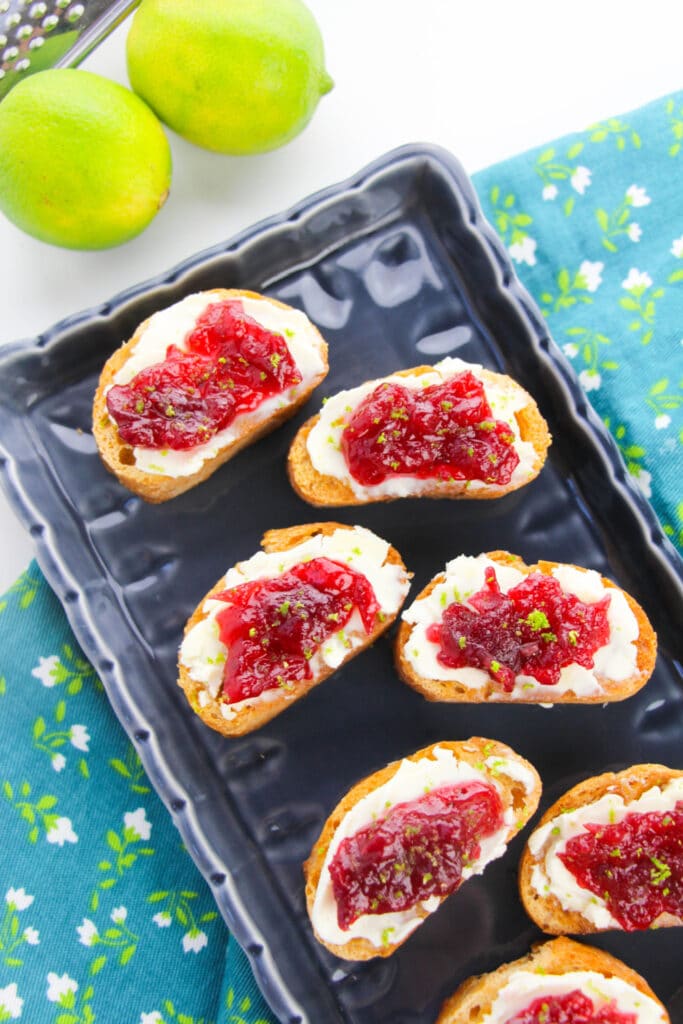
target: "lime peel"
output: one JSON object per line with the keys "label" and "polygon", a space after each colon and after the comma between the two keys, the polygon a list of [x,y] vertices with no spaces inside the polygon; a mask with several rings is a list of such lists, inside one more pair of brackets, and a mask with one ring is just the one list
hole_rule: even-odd
{"label": "lime peel", "polygon": [[45,242],[73,249],[102,249],[122,243],[138,235],[150,222],[168,197],[171,177],[171,149],[158,119],[141,100],[125,87],[91,72],[72,69],[50,69],[36,73],[17,84],[0,105],[0,210],[20,229]]}
{"label": "lime peel", "polygon": [[311,120],[320,98],[333,88],[333,80],[325,69],[322,38],[315,19],[302,0],[217,0],[209,5],[202,0],[143,0],[133,19],[127,41],[128,72],[132,87],[149,105],[161,120],[185,139],[210,150],[241,156],[275,149],[297,136]]}

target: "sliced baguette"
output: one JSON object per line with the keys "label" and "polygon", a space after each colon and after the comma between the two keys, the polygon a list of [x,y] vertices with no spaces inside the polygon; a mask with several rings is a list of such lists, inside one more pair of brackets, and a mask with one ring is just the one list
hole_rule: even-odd
{"label": "sliced baguette", "polygon": [[[547,810],[528,839],[520,861],[519,886],[522,901],[528,914],[543,931],[549,934],[586,934],[620,929],[616,921],[604,927],[599,927],[577,910],[567,909],[557,894],[551,890],[541,895],[532,883],[534,871],[548,857],[553,858],[554,837],[549,833],[538,849],[539,841],[543,838],[542,829],[556,818],[595,803],[608,794],[620,795],[627,806],[653,787],[664,787],[674,779],[683,778],[683,771],[656,764],[639,764],[617,773],[605,773],[585,780],[569,790]],[[683,925],[683,919],[665,912],[657,918],[651,927],[669,927]],[[590,893],[586,890],[588,901],[595,902]]]}
{"label": "sliced baguette", "polygon": [[[356,784],[342,799],[329,816],[304,866],[307,908],[316,938],[334,954],[344,959],[359,960],[389,956],[406,940],[407,934],[397,942],[383,941],[379,945],[364,936],[356,936],[343,943],[331,941],[321,935],[317,921],[316,901],[320,884],[327,885],[328,875],[326,861],[331,843],[345,818],[363,798],[390,782],[404,762],[436,762],[438,748],[451,752],[456,762],[465,762],[481,773],[482,778],[492,783],[498,791],[509,822],[503,839],[506,845],[514,838],[536,810],[541,795],[541,780],[533,766],[505,744],[480,737],[474,737],[464,741],[444,741],[420,750],[400,761],[395,761]],[[421,904],[414,909],[413,931],[428,915],[429,911]],[[374,915],[366,915],[358,921],[369,921]],[[510,775],[505,773],[506,761],[510,767]],[[329,894],[321,897],[323,902],[329,901]],[[331,904],[333,910],[336,905],[332,895]],[[440,904],[444,898],[433,897]],[[370,816],[366,825],[374,819]]]}
{"label": "sliced baguette", "polygon": [[[522,972],[538,974],[540,978],[557,977],[573,972],[585,972],[599,976],[586,992],[594,1001],[602,979],[616,979],[635,990],[636,1000],[643,996],[653,1001],[655,1015],[659,1010],[658,1024],[669,1024],[669,1017],[666,1010],[645,980],[638,973],[610,954],[600,949],[584,945],[567,938],[563,937],[534,945],[530,953],[489,973],[468,978],[443,1005],[435,1024],[488,1024],[492,1007],[500,992]],[[529,995],[529,1003],[543,995],[542,987],[537,996]],[[505,1015],[496,1013],[495,1023],[505,1019]]]}
{"label": "sliced baguette", "polygon": [[[533,399],[511,377],[477,367],[476,375],[487,385],[494,383],[503,387],[506,393],[520,398],[525,404],[514,415],[521,440],[532,443],[536,455],[526,479],[504,485],[489,484],[470,489],[470,482],[465,480],[447,482],[443,481],[414,479],[410,496],[437,498],[457,498],[488,499],[501,497],[535,478],[543,466],[551,439],[547,424]],[[395,496],[372,492],[372,488],[367,489],[368,493],[360,497],[354,490],[349,472],[344,478],[326,474],[318,470],[312,461],[308,446],[309,436],[322,417],[318,414],[306,422],[298,431],[291,446],[288,458],[288,475],[293,488],[303,500],[316,507],[334,507],[366,504],[370,502],[394,500]],[[423,365],[414,368],[397,371],[393,376],[404,377],[420,377],[434,371],[434,366]],[[378,385],[383,381],[377,380],[370,383]]]}
{"label": "sliced baguette", "polygon": [[[642,608],[631,596],[605,577],[600,577],[602,585],[608,590],[616,590],[623,594],[629,608],[636,620],[639,632],[636,643],[636,670],[627,678],[616,680],[595,673],[601,690],[592,694],[578,694],[571,689],[560,691],[546,685],[538,695],[521,687],[507,693],[491,677],[481,688],[469,685],[458,677],[458,668],[450,669],[452,677],[447,679],[432,679],[421,676],[405,654],[414,644],[415,625],[405,620],[416,603],[428,597],[438,585],[446,581],[446,575],[442,573],[434,578],[415,599],[412,606],[404,611],[395,642],[395,658],[398,672],[402,679],[430,701],[479,703],[494,700],[499,703],[602,703],[625,699],[639,690],[651,676],[656,661],[657,639],[652,627]],[[485,554],[488,559],[503,566],[511,567],[526,575],[536,571],[547,575],[561,563],[543,561],[527,566],[520,557],[504,551],[494,551]],[[582,572],[589,571],[577,566],[570,566]]]}
{"label": "sliced baguette", "polygon": [[[293,691],[279,690],[274,696],[271,690],[267,699],[257,697],[236,706],[229,718],[224,713],[225,704],[221,699],[220,692],[212,699],[205,685],[195,679],[182,659],[182,646],[179,658],[179,683],[193,709],[208,726],[226,736],[239,736],[257,729],[305,695],[349,660],[368,647],[391,626],[397,615],[408,588],[410,576],[397,550],[390,546],[383,565],[396,566],[401,592],[396,610],[383,612],[383,618],[378,620],[370,634],[354,637],[358,642],[344,657],[340,664],[334,667],[321,666],[311,679],[296,683]],[[324,522],[267,531],[262,540],[262,548],[266,553],[287,552],[315,537],[331,537],[337,530],[354,532],[363,529],[332,522]],[[223,577],[201,601],[187,623],[184,634],[186,638],[194,627],[210,617],[205,603],[227,588]]]}
{"label": "sliced baguette", "polygon": [[[214,454],[206,458],[196,472],[180,476],[147,471],[137,466],[134,449],[120,438],[118,427],[107,411],[106,395],[116,376],[129,359],[154,318],[150,317],[139,325],[131,339],[120,347],[107,361],[102,371],[93,404],[93,433],[103,462],[124,486],[151,503],[164,502],[190,489],[207,479],[222,465],[243,449],[275,429],[297,412],[328,372],[327,344],[314,326],[310,324],[312,343],[317,350],[324,368],[305,385],[301,385],[296,397],[281,408],[259,421],[257,409],[236,428],[234,438]],[[218,288],[201,293],[210,301],[245,299],[259,300],[267,298],[251,291]],[[268,302],[281,309],[294,313],[293,308],[269,297]]]}

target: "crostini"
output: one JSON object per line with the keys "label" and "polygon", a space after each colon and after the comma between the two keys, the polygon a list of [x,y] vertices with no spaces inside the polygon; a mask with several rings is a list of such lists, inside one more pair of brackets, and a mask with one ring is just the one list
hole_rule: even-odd
{"label": "crostini", "polygon": [[451,560],[404,611],[395,646],[396,665],[401,678],[429,700],[450,702],[599,703],[624,699],[639,690],[652,674],[656,658],[656,636],[644,611],[630,595],[593,570],[547,561],[528,566],[517,556],[501,550],[472,557],[462,555]]}
{"label": "crostini", "polygon": [[557,1021],[607,1021],[619,1024],[670,1024],[668,1013],[645,980],[636,972],[609,953],[562,937],[535,946],[530,954],[486,974],[466,980],[443,1005],[436,1024],[507,1024],[519,1022],[526,1024],[546,1024]]}
{"label": "crostini", "polygon": [[241,735],[257,728],[290,706],[377,639],[394,621],[408,590],[410,576],[398,552],[389,543],[363,527],[329,523],[317,523],[266,532],[262,542],[263,551],[231,568],[203,599],[187,623],[179,655],[179,682],[195,712],[212,728],[227,736]]}
{"label": "crostini", "polygon": [[577,784],[548,809],[528,840],[521,859],[519,879],[521,898],[529,915],[543,931],[552,934],[583,934],[613,930],[633,931],[683,925],[683,771],[656,764],[639,764],[617,773],[605,773]]}
{"label": "crostini", "polygon": [[503,855],[509,843],[536,810],[542,786],[536,769],[507,745],[476,736],[466,741],[437,743],[389,765],[355,785],[331,813],[304,866],[307,908],[316,938],[339,958],[361,960],[391,955],[430,914],[469,877],[481,873],[491,861]]}
{"label": "crostini", "polygon": [[304,313],[254,292],[223,289],[214,289],[189,296],[145,320],[130,339],[109,358],[102,371],[93,406],[93,433],[101,456],[108,469],[128,488],[151,503],[166,501],[204,481],[223,463],[292,416],[328,373],[327,343]]}
{"label": "crostini", "polygon": [[343,391],[328,399],[320,412],[301,427],[289,451],[288,468],[291,484],[302,499],[315,506],[347,506],[411,496],[455,498],[497,498],[532,481],[541,470],[552,438],[533,398],[510,377],[450,356],[433,366],[419,366]]}

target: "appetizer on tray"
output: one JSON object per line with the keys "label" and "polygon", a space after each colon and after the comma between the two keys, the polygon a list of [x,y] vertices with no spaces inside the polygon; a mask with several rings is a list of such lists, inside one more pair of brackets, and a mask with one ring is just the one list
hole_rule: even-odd
{"label": "appetizer on tray", "polygon": [[466,741],[437,743],[389,765],[355,785],[331,813],[305,865],[307,907],[315,935],[331,952],[344,959],[359,960],[390,956],[443,901],[471,876],[482,873],[488,864],[504,854],[509,843],[525,825],[537,807],[542,785],[536,769],[507,745],[477,736]]}
{"label": "appetizer on tray", "polygon": [[292,704],[375,641],[394,621],[408,590],[410,577],[398,553],[389,543],[363,527],[328,523],[317,523],[266,532],[262,542],[263,551],[231,568],[202,600],[187,624],[179,656],[179,682],[195,712],[210,726],[226,735],[241,735],[262,725]]}
{"label": "appetizer on tray", "polygon": [[295,414],[328,372],[327,345],[314,325],[302,312],[253,292],[217,289],[191,295],[151,316],[138,327],[132,338],[112,355],[103,368],[93,406],[93,431],[103,462],[121,483],[151,503],[166,501],[204,481],[226,461]]}
{"label": "appetizer on tray", "polygon": [[355,505],[403,497],[498,498],[525,485],[539,475],[552,438],[533,398],[510,377],[455,358],[447,358],[436,364],[398,371],[382,379],[367,382],[329,398],[320,412],[299,430],[290,449],[288,467],[291,483],[302,499],[316,506]]}
{"label": "appetizer on tray", "polygon": [[547,561],[528,566],[517,556],[502,550],[471,557],[462,555],[451,560],[403,613],[395,648],[397,667],[403,680],[430,700],[452,702],[600,703],[624,699],[643,687],[655,667],[656,636],[644,612],[631,596],[593,570]]}

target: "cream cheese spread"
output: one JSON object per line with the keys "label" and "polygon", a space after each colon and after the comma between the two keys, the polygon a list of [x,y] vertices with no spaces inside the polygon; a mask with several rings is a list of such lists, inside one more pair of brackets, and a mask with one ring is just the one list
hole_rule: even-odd
{"label": "cream cheese spread", "polygon": [[617,977],[607,977],[595,971],[571,971],[561,974],[520,970],[515,973],[498,992],[489,1011],[482,1016],[480,1024],[505,1024],[537,999],[546,997],[567,995],[577,989],[591,999],[597,1012],[612,1003],[620,1014],[635,1014],[638,1024],[663,1024],[667,1020],[660,1006],[651,998],[632,985]]}

